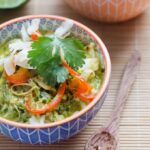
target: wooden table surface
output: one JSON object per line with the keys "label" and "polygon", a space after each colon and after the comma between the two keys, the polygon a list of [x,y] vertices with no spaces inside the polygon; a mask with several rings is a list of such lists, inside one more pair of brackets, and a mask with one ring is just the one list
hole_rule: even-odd
{"label": "wooden table surface", "polygon": [[110,53],[111,58],[112,62],[112,76],[111,83],[108,95],[106,100],[102,108],[98,114],[88,126],[80,133],[74,137],[67,141],[59,144],[54,145],[42,146],[35,146],[27,145],[15,142],[7,138],[0,135],[0,150],[25,150],[29,149],[36,150],[79,150],[83,150],[85,143],[89,137],[93,132],[104,124],[107,120],[113,108],[118,87],[123,69],[124,66],[130,56],[131,53],[136,49],[140,50],[142,57],[142,63],[140,69],[139,75],[129,96],[128,101],[124,110],[121,120],[120,128],[119,132],[120,138],[120,150],[150,150],[150,10],[148,10],[142,15],[135,19],[122,24],[104,24],[91,21],[82,17],[72,10],[61,0],[31,0],[28,4],[18,9],[14,10],[0,11],[0,23],[9,20],[9,19],[25,15],[41,14],[58,15],[66,16],[79,21],[86,25],[96,32],[102,39],[106,45]]}

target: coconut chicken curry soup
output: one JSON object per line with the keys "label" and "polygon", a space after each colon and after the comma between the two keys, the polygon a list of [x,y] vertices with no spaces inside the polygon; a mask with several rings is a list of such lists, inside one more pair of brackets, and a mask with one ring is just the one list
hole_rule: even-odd
{"label": "coconut chicken curry soup", "polygon": [[100,52],[94,43],[90,42],[86,44],[80,39],[76,37],[70,32],[73,25],[73,20],[65,20],[55,31],[41,30],[39,27],[40,19],[34,19],[29,23],[24,23],[17,38],[11,39],[0,46],[0,117],[17,122],[32,124],[43,124],[58,121],[77,113],[88,105],[96,96],[101,87],[105,70]]}

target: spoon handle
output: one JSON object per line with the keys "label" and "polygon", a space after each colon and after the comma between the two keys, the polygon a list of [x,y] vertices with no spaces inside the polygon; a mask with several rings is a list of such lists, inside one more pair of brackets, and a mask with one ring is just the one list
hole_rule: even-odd
{"label": "spoon handle", "polygon": [[121,113],[125,105],[125,103],[127,99],[128,94],[138,73],[140,61],[141,61],[141,57],[139,52],[135,50],[128,62],[125,68],[124,72],[120,86],[117,97],[114,110],[109,121],[108,122],[105,127],[109,130],[109,132],[115,135],[119,126],[119,122]]}

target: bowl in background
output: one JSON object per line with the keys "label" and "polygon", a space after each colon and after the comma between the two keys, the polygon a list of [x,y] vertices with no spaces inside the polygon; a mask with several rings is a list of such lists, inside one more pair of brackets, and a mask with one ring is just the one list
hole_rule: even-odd
{"label": "bowl in background", "polygon": [[111,23],[116,22],[120,22],[128,20],[133,18],[137,16],[143,12],[144,10],[150,6],[150,0],[65,0],[68,5],[69,3],[69,6],[78,12],[82,15],[88,18],[98,21],[105,22],[109,22]]}
{"label": "bowl in background", "polygon": [[12,1],[8,0],[0,0],[0,9],[14,9],[20,7],[26,3],[29,1],[27,0],[10,0]]}
{"label": "bowl in background", "polygon": [[[49,123],[41,125],[35,125],[20,123],[8,120],[1,117],[0,118],[0,132],[10,138],[24,143],[37,144],[49,144],[61,141],[61,140],[65,140],[76,134],[87,125],[87,124],[96,114],[101,107],[105,99],[107,92],[109,84],[110,77],[111,71],[111,67],[110,58],[107,50],[105,46],[98,36],[95,33],[85,26],[78,22],[74,21],[74,24],[72,28],[72,33],[76,36],[78,37],[85,42],[93,41],[97,46],[101,54],[104,62],[105,68],[104,80],[101,88],[95,99],[85,108],[78,113],[63,120],[52,123]],[[41,15],[37,15],[33,16],[27,16],[15,19],[12,20],[7,22],[0,25],[0,44],[1,44],[9,39],[17,36],[20,32],[23,23],[28,22],[29,22],[33,19],[38,18],[40,19],[40,27],[41,29],[54,30],[60,25],[62,21],[66,20],[67,18],[57,16]]]}

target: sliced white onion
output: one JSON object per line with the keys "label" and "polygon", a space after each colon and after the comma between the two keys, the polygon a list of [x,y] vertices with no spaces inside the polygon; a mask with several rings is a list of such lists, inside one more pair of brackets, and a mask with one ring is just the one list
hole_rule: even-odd
{"label": "sliced white onion", "polygon": [[32,115],[32,116],[29,120],[29,122],[30,124],[35,125],[44,124],[45,122],[45,115],[44,115],[37,117],[36,117]]}
{"label": "sliced white onion", "polygon": [[14,73],[16,68],[15,69],[14,60],[14,55],[9,55],[11,56],[6,57],[4,61],[4,68],[8,76],[9,74],[9,76],[12,75]]}
{"label": "sliced white onion", "polygon": [[29,41],[30,39],[30,38],[25,27],[25,25],[22,25],[21,32],[21,36],[23,41]]}
{"label": "sliced white onion", "polygon": [[85,63],[82,67],[83,70],[89,70],[89,69],[93,71],[94,71],[98,70],[99,66],[99,59],[97,58],[87,58],[83,60],[85,61]]}
{"label": "sliced white onion", "polygon": [[10,51],[16,52],[18,50],[25,50],[26,51],[31,50],[31,44],[33,43],[29,42],[26,42],[19,39],[15,41],[14,42],[9,44],[9,47]]}
{"label": "sliced white onion", "polygon": [[29,35],[30,35],[35,32],[39,29],[40,19],[34,19],[32,20],[30,25],[28,25],[27,31]]}
{"label": "sliced white onion", "polygon": [[67,20],[61,23],[63,24],[59,25],[61,26],[57,28],[55,32],[55,35],[59,37],[61,37],[67,33],[72,27],[73,25],[73,21],[70,19]]}
{"label": "sliced white onion", "polygon": [[28,63],[28,59],[27,54],[28,56],[28,51],[22,50],[24,51],[21,51],[14,56],[14,61],[16,65],[21,67],[29,69],[33,69],[33,67],[31,67]]}

